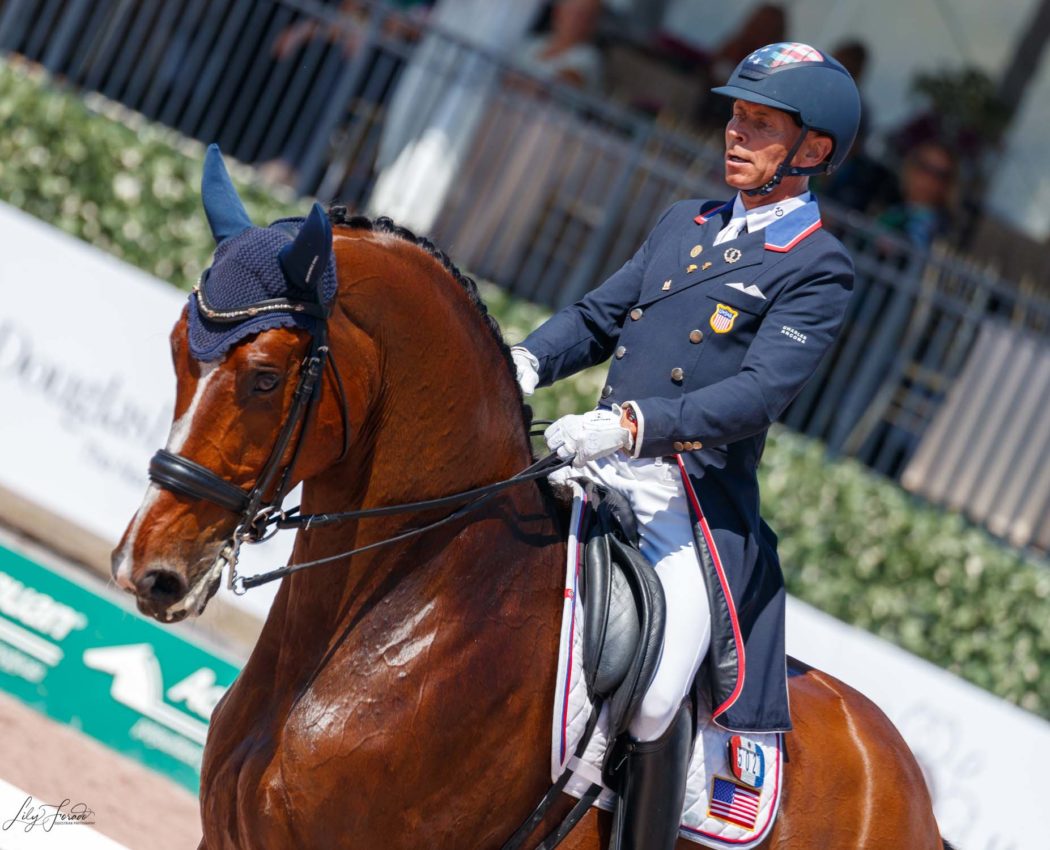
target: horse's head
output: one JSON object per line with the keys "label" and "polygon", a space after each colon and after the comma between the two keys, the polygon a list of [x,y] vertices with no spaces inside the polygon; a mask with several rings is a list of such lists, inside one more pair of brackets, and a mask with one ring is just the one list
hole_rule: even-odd
{"label": "horse's head", "polygon": [[[205,158],[203,202],[217,245],[213,265],[203,275],[171,337],[177,381],[175,416],[168,443],[150,462],[150,489],[112,558],[116,583],[135,595],[141,610],[165,622],[200,613],[218,585],[224,565],[235,561],[239,541],[258,539],[289,488],[302,480],[304,509],[315,503],[323,511],[411,502],[465,490],[518,472],[531,456],[509,353],[470,280],[461,275],[440,250],[385,220],[336,217],[341,226],[335,240],[328,216],[316,204],[306,220],[281,220],[266,228],[252,226],[214,145]],[[341,537],[357,535],[359,543],[391,536],[391,526],[413,520],[396,517],[310,530],[298,540],[295,554],[331,555],[330,543],[351,549]]]}
{"label": "horse's head", "polygon": [[[223,564],[236,535],[251,535],[251,520],[303,476],[303,464],[294,457],[299,437],[307,426],[332,430],[328,463],[339,456],[345,427],[337,399],[327,398],[328,410],[320,410],[314,394],[322,381],[326,354],[325,317],[336,291],[331,226],[318,204],[304,222],[282,220],[266,228],[254,227],[235,192],[216,147],[210,147],[205,160],[203,204],[217,244],[213,266],[203,274],[170,338],[177,381],[175,416],[167,445],[150,463],[151,487],[113,555],[113,574],[119,584],[135,595],[141,611],[168,622],[199,614],[218,587]],[[286,471],[295,463],[294,480]]]}

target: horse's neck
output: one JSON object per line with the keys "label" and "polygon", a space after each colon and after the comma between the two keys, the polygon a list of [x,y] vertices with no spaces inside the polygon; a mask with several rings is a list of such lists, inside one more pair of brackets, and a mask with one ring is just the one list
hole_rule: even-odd
{"label": "horse's neck", "polygon": [[[457,310],[433,310],[446,324],[427,328],[428,315],[417,315],[404,326],[386,330],[381,391],[346,459],[304,484],[304,512],[340,511],[399,504],[450,495],[512,476],[531,462],[516,386],[493,340],[477,338],[479,329],[450,325],[448,316]],[[556,522],[534,483],[517,485],[482,511],[414,539],[293,576],[282,593],[281,609],[274,613],[272,627],[296,645],[297,664],[310,655],[321,660],[336,642],[367,620],[370,628],[383,628],[376,606],[398,611],[398,602],[411,598],[417,606],[455,594],[461,615],[470,617],[469,608],[490,609],[511,586],[520,594],[551,583],[552,570],[536,569],[536,563],[548,559],[543,547],[557,543]],[[447,515],[448,509],[351,523],[303,532],[297,546],[296,561],[321,558],[382,540]],[[418,343],[426,338],[444,341],[442,351],[429,351]],[[333,356],[340,357],[340,345],[333,341]]]}
{"label": "horse's neck", "polygon": [[[533,482],[518,485],[476,513],[415,538],[294,575],[286,580],[267,625],[268,637],[277,656],[275,674],[303,683],[325,663],[344,640],[355,640],[374,645],[377,652],[394,640],[411,639],[414,629],[425,631],[431,627],[424,618],[464,623],[488,621],[509,606],[516,611],[526,599],[541,606],[556,597],[563,549],[557,519]],[[324,557],[388,538],[402,530],[419,526],[449,513],[444,511],[349,524],[308,532],[296,543],[296,562]],[[325,496],[334,497],[338,487],[315,487],[319,507]],[[529,641],[522,630],[512,637]],[[349,510],[367,503],[341,506]]]}

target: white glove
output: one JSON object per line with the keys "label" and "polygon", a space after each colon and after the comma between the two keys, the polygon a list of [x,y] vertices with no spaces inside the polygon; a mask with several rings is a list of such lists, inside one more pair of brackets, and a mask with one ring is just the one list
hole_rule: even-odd
{"label": "white glove", "polygon": [[632,440],[630,432],[620,425],[621,409],[617,404],[610,410],[599,409],[580,415],[568,415],[559,419],[546,429],[544,436],[549,448],[563,458],[573,458],[573,467],[582,467],[588,462],[614,453],[619,450],[630,450]]}
{"label": "white glove", "polygon": [[525,396],[530,396],[534,393],[539,381],[538,367],[539,363],[536,357],[526,349],[519,346],[511,347],[512,359],[516,369],[517,380]]}

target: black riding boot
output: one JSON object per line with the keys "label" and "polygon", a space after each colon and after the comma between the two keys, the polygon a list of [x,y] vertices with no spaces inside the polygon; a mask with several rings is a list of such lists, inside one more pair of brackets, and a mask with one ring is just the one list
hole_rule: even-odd
{"label": "black riding boot", "polygon": [[673,850],[677,837],[684,801],[691,748],[692,722],[688,704],[683,704],[668,729],[661,738],[652,742],[633,742],[629,744],[620,797],[616,807],[610,850]]}

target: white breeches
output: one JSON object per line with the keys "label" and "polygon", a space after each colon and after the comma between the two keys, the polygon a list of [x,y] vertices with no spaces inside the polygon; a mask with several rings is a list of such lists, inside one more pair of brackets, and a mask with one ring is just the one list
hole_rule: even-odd
{"label": "white breeches", "polygon": [[711,616],[704,578],[696,552],[687,500],[677,464],[671,459],[630,459],[621,451],[611,456],[588,463],[583,471],[586,477],[620,493],[628,500],[638,521],[641,553],[653,565],[664,591],[666,602],[666,621],[664,641],[654,679],[629,726],[629,733],[638,741],[654,741],[666,731],[689,690],[710,645],[711,633]]}

